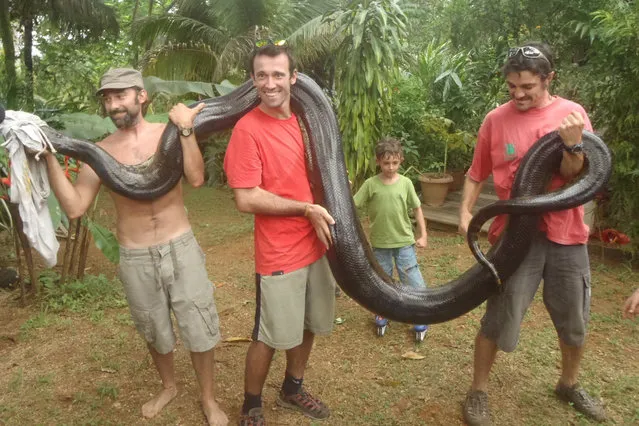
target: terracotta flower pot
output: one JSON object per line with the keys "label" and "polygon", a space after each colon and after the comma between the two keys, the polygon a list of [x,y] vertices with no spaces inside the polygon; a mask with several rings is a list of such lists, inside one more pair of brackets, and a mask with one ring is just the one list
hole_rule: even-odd
{"label": "terracotta flower pot", "polygon": [[422,199],[423,203],[429,206],[439,206],[443,204],[448,192],[450,183],[454,180],[451,175],[444,173],[425,173],[419,176],[420,186],[421,184]]}
{"label": "terracotta flower pot", "polygon": [[465,179],[465,171],[463,170],[459,170],[457,171],[451,171],[450,173],[452,176],[453,180],[450,184],[449,187],[449,191],[453,192],[458,191],[463,189],[463,187]]}

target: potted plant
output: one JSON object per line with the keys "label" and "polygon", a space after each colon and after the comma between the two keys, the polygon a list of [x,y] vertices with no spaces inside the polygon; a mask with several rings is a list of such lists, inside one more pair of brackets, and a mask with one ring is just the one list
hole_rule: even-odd
{"label": "potted plant", "polygon": [[432,162],[429,169],[434,171],[427,171],[422,173],[417,177],[420,183],[423,203],[429,206],[441,206],[444,202],[448,193],[450,185],[453,181],[453,176],[446,171],[447,151],[447,143],[446,145],[444,157],[444,162]]}
{"label": "potted plant", "polygon": [[453,179],[448,190],[452,192],[461,190],[463,187],[466,173],[472,162],[473,149],[475,139],[474,135],[464,131],[457,130],[449,135],[448,144],[448,160],[446,166],[446,172],[452,175]]}

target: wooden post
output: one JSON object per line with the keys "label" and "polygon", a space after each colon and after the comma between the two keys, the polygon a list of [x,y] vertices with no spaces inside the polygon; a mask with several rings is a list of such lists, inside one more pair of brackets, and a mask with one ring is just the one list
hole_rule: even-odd
{"label": "wooden post", "polygon": [[62,271],[61,276],[60,282],[65,283],[69,273],[71,256],[72,246],[72,238],[73,230],[75,226],[78,219],[74,219],[69,221],[65,245],[65,250],[64,254]]}
{"label": "wooden post", "polygon": [[75,238],[73,243],[73,247],[71,257],[69,269],[69,275],[71,275],[75,265],[77,257],[78,247],[80,240],[82,217],[79,217],[77,220],[75,234]]}
{"label": "wooden post", "polygon": [[13,203],[8,203],[9,207],[14,223],[14,227],[17,232],[17,235],[22,246],[31,282],[32,287],[36,295],[39,295],[39,282],[36,276],[33,261],[30,245],[28,239],[24,233],[23,228],[24,224],[19,213],[18,205]]}
{"label": "wooden post", "polygon": [[89,241],[91,236],[87,226],[83,226],[80,246],[80,250],[78,262],[77,276],[78,280],[82,280],[84,275],[84,269],[85,269],[88,250]]}
{"label": "wooden post", "polygon": [[14,227],[13,231],[16,256],[17,265],[18,271],[18,279],[21,291],[21,302],[23,307],[26,306],[26,291],[24,283],[22,265],[21,258],[20,241],[18,235],[17,229]]}

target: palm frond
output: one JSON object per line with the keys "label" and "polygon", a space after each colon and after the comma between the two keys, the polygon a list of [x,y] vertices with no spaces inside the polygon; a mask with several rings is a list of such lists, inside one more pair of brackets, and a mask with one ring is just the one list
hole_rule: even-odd
{"label": "palm frond", "polygon": [[217,54],[206,45],[198,44],[177,43],[177,44],[170,43],[158,47],[150,51],[146,52],[141,61],[141,66],[146,75],[154,75],[169,80],[175,80],[198,81],[209,82],[213,81],[213,72],[217,63]]}
{"label": "palm frond", "polygon": [[334,0],[319,1],[307,0],[296,0],[294,1],[279,1],[276,9],[269,14],[268,26],[276,33],[285,33],[289,32],[291,28],[299,28],[316,18],[335,11],[339,6],[339,2]]}
{"label": "palm frond", "polygon": [[211,0],[211,4],[220,20],[220,24],[224,27],[229,34],[244,34],[247,30],[265,26],[267,22],[267,18],[270,14],[271,6],[269,0]]}
{"label": "palm frond", "polygon": [[49,7],[46,11],[52,22],[59,26],[60,29],[65,32],[80,32],[89,38],[96,38],[101,36],[105,33],[110,33],[117,36],[119,30],[119,26],[114,9],[104,4],[103,0],[50,0],[48,3]]}
{"label": "palm frond", "polygon": [[318,61],[325,60],[333,54],[343,39],[344,35],[336,32],[335,20],[325,19],[325,16],[319,16],[312,19],[299,27],[286,38],[294,48],[295,53],[298,64],[298,68],[302,70],[312,65],[316,65]]}
{"label": "palm frond", "polygon": [[168,15],[153,16],[141,18],[135,21],[132,27],[132,36],[135,41],[142,43],[152,43],[159,39],[162,42],[191,42],[202,43],[207,45],[214,49],[222,46],[227,37],[223,32],[200,21],[192,18],[177,15],[167,14]]}
{"label": "palm frond", "polygon": [[205,0],[180,0],[175,2],[174,8],[170,8],[172,14],[195,19],[210,26],[217,27],[218,25],[218,15],[213,7],[209,5],[209,1]]}
{"label": "palm frond", "polygon": [[229,71],[236,69],[246,70],[250,56],[254,48],[254,36],[250,31],[246,34],[230,39],[220,53],[217,66],[213,75],[214,81],[221,80]]}

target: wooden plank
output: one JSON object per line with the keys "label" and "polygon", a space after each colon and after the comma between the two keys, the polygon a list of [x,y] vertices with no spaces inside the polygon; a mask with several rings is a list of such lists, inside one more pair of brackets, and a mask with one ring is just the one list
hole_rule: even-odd
{"label": "wooden plank", "polygon": [[[440,206],[435,207],[422,204],[422,210],[427,222],[430,221],[446,225],[457,227],[459,224],[459,210],[461,203],[461,191],[448,193],[448,196],[444,203]],[[481,208],[496,201],[497,197],[495,195],[481,193],[473,210],[474,214]],[[481,229],[483,232],[487,232],[492,220],[492,219],[483,225]]]}

